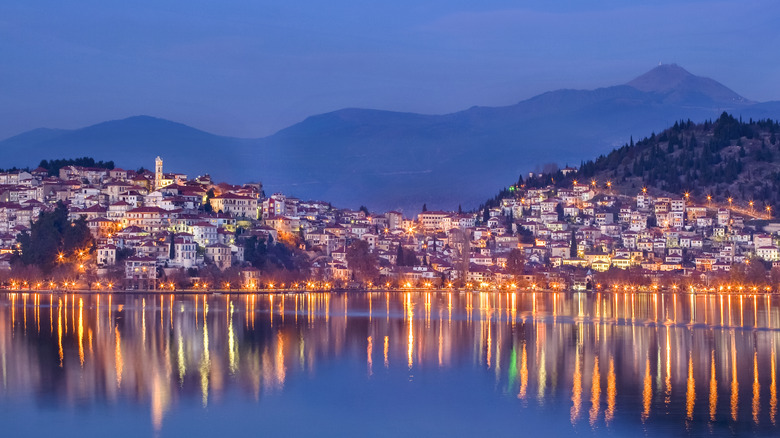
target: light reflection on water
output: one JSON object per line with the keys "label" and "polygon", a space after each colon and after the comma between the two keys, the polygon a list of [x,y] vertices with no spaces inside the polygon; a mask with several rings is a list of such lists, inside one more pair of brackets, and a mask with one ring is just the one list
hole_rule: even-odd
{"label": "light reflection on water", "polygon": [[[104,421],[81,413],[83,406],[114,407],[111,416],[138,421],[138,410],[145,410],[146,430],[157,435],[178,436],[189,421],[206,427],[224,421],[229,411],[246,412],[266,422],[267,431],[285,431],[274,425],[273,413],[291,411],[320,428],[317,434],[335,434],[390,424],[395,413],[407,413],[407,427],[380,430],[389,435],[420,432],[423,426],[441,433],[466,434],[470,420],[447,413],[457,408],[472,413],[495,430],[515,430],[519,421],[529,431],[623,434],[637,428],[647,435],[777,433],[777,344],[780,340],[780,298],[767,295],[740,295],[528,293],[375,292],[241,295],[98,295],[0,294],[0,408],[14,409],[18,417],[0,415],[0,425],[39,434],[53,431],[46,422],[20,424],[26,419],[62,415],[77,423]],[[368,408],[346,401],[356,393]],[[388,417],[358,415],[372,408]],[[335,385],[337,394],[319,388],[325,384]],[[329,413],[317,422],[318,411]],[[404,407],[391,402],[403,398]],[[287,434],[305,434],[304,428]],[[310,402],[326,399],[327,405]],[[473,431],[487,431],[484,424]]]}

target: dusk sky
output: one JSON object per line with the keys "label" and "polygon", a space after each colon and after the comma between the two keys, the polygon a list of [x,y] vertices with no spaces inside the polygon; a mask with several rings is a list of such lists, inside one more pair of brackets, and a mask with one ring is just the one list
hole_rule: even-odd
{"label": "dusk sky", "polygon": [[248,1],[56,1],[38,0],[0,3],[0,139],[37,127],[76,128],[108,120],[143,114],[165,118],[218,134],[245,137],[263,137],[312,115],[350,106],[437,114],[463,110],[473,105],[504,106],[558,88],[597,88],[626,82],[659,64],[676,62],[694,74],[714,78],[750,100],[780,100],[779,3],[775,0],[722,1],[668,0],[644,2],[617,0],[591,1],[400,0],[389,2],[301,0],[288,2]]}

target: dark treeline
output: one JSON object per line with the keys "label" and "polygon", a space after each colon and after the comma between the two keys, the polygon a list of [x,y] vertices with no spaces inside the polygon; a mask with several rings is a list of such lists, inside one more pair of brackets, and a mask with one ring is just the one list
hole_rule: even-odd
{"label": "dark treeline", "polygon": [[280,270],[295,271],[300,271],[305,270],[306,259],[286,245],[274,242],[273,238],[269,235],[266,239],[255,236],[251,236],[245,239],[243,244],[244,250],[244,259],[254,267],[263,271],[276,271]]}
{"label": "dark treeline", "polygon": [[56,265],[60,263],[60,259],[71,260],[71,256],[80,251],[92,251],[94,241],[86,223],[86,219],[82,217],[74,221],[68,220],[68,208],[60,201],[52,212],[41,212],[36,221],[32,223],[29,231],[24,231],[17,236],[18,246],[13,258],[13,263],[36,266],[45,274],[49,274]]}
{"label": "dark treeline", "polygon": [[113,161],[109,161],[105,162],[101,161],[95,161],[95,159],[90,157],[80,157],[82,158],[68,159],[43,160],[39,163],[39,167],[46,169],[51,177],[59,175],[59,170],[64,167],[69,166],[91,167],[109,169],[114,169],[115,166]]}

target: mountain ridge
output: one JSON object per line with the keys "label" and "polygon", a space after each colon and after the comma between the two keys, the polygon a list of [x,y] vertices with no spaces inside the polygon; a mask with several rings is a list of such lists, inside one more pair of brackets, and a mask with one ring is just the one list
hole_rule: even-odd
{"label": "mountain ridge", "polygon": [[631,135],[638,137],[663,129],[675,120],[688,119],[699,121],[715,118],[724,110],[746,117],[780,118],[780,102],[751,102],[712,79],[695,76],[678,66],[657,67],[625,84],[591,90],[562,89],[546,92],[508,106],[494,107],[477,106],[446,114],[432,115],[371,109],[349,108],[313,115],[264,138],[244,139],[216,135],[179,123],[144,115],[110,121],[75,130],[28,132],[0,141],[0,161],[8,165],[29,165],[30,151],[36,151],[36,159],[88,155],[98,159],[114,160],[120,167],[149,166],[154,156],[161,155],[166,161],[166,167],[194,175],[209,172],[216,178],[234,182],[260,179],[270,192],[281,191],[297,197],[328,200],[337,205],[354,207],[365,204],[371,208],[417,210],[424,202],[433,209],[475,206],[501,183],[546,162],[577,163],[626,142]]}

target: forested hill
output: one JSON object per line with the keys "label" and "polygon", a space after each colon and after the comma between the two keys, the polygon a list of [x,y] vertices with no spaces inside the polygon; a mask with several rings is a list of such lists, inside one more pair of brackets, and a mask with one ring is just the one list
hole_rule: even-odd
{"label": "forested hill", "polygon": [[625,145],[593,160],[582,163],[577,172],[564,176],[561,171],[533,176],[518,182],[528,187],[539,187],[551,184],[561,187],[570,186],[576,181],[590,185],[594,182],[602,188],[609,182],[613,191],[634,196],[643,186],[652,192],[675,194],[689,193],[694,198],[704,199],[710,194],[714,201],[725,201],[731,197],[736,202],[755,201],[757,207],[769,205],[776,211],[780,201],[780,125],[771,119],[742,121],[724,112],[717,120],[696,124],[689,120],[680,122],[658,134]]}

